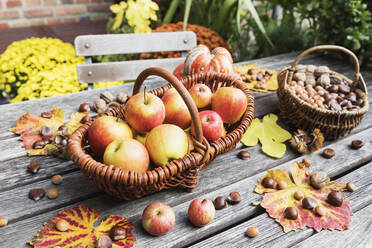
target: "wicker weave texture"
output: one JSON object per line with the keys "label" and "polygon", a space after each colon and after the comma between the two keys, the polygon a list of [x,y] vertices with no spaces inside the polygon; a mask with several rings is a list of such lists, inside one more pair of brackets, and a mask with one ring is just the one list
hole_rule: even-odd
{"label": "wicker weave texture", "polygon": [[[171,73],[159,68],[150,68],[143,71],[136,80],[133,91],[134,94],[138,92],[144,80],[149,76],[154,75],[163,77],[169,84],[151,91],[150,92],[160,97],[171,87],[175,87],[186,103],[192,116],[192,121],[197,134],[192,138],[195,149],[180,159],[172,161],[165,165],[157,167],[144,173],[139,173],[131,171],[125,171],[111,165],[106,165],[94,159],[86,147],[89,147],[87,140],[87,132],[92,123],[92,121],[86,123],[76,130],[70,137],[68,143],[68,150],[71,158],[80,168],[85,175],[94,181],[97,186],[109,194],[125,200],[131,200],[166,189],[181,186],[191,192],[197,186],[199,178],[199,171],[207,166],[217,156],[233,149],[249,126],[254,116],[254,99],[249,90],[240,80],[238,77],[212,72],[198,74],[189,76],[179,81]],[[197,83],[202,83],[206,85],[214,92],[221,87],[235,87],[242,90],[248,99],[248,106],[239,123],[225,126],[227,132],[226,136],[209,143],[202,135],[200,119],[195,105],[187,90]],[[118,108],[114,108],[104,114],[119,117],[124,119],[125,106]]]}
{"label": "wicker weave texture", "polygon": [[[330,45],[326,45],[322,46],[316,46],[305,51],[298,56],[292,65],[281,70],[278,75],[278,81],[279,87],[277,91],[278,99],[278,106],[280,111],[280,115],[287,124],[297,129],[302,129],[310,132],[315,128],[319,128],[327,140],[334,140],[347,134],[354,128],[359,125],[363,117],[368,110],[369,106],[367,87],[362,76],[359,71],[359,63],[355,55],[350,51],[342,47]],[[303,56],[311,52],[324,49],[327,50],[336,50],[348,54],[351,58],[355,66],[354,80],[349,79],[343,75],[333,71],[330,73],[340,77],[349,83],[349,85],[356,89],[360,89],[364,94],[363,101],[363,105],[358,111],[335,111],[317,108],[304,101],[291,92],[287,83],[289,83],[292,79],[296,66]]]}

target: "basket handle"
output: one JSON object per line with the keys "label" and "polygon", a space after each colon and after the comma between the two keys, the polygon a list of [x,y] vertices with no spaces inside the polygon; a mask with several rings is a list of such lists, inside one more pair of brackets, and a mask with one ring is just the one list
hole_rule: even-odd
{"label": "basket handle", "polygon": [[192,118],[192,124],[194,127],[196,137],[196,140],[202,143],[203,139],[203,134],[202,129],[201,122],[198,110],[192,98],[187,90],[184,86],[175,76],[164,69],[156,67],[150,67],[141,72],[137,78],[134,84],[132,96],[140,92],[140,89],[143,83],[146,78],[153,75],[161,77],[167,81],[175,88],[182,98],[187,106]]}
{"label": "basket handle", "polygon": [[351,51],[343,47],[334,45],[320,45],[308,49],[304,51],[299,55],[297,57],[291,66],[293,68],[295,67],[304,56],[312,52],[320,50],[335,50],[340,51],[345,53],[351,57],[354,65],[354,71],[355,69],[354,75],[354,79],[355,81],[359,80],[360,74],[360,68],[358,59],[355,54]]}

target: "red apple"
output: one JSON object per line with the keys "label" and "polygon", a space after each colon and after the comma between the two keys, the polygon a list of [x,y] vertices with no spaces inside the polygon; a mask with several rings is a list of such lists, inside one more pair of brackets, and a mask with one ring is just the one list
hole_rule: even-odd
{"label": "red apple", "polygon": [[98,157],[102,157],[107,146],[113,141],[117,139],[125,139],[132,138],[133,136],[132,132],[128,124],[121,119],[116,117],[108,116],[102,116],[93,121],[91,126],[88,131],[88,140],[91,147],[93,153]]}
{"label": "red apple", "polygon": [[[202,127],[203,135],[208,141],[214,141],[221,137],[225,136],[225,130],[223,124],[223,122],[221,118],[217,112],[210,110],[207,110],[199,112]],[[192,125],[192,132],[195,133]]]}
{"label": "red apple", "polygon": [[152,235],[157,236],[162,235],[170,231],[174,227],[175,221],[175,215],[173,209],[168,205],[164,203],[158,202],[154,202],[147,206],[144,210],[142,216],[142,225],[145,230]]}
{"label": "red apple", "polygon": [[188,211],[188,217],[191,223],[197,227],[201,227],[208,224],[209,223],[214,219],[215,213],[215,208],[212,202],[207,199],[197,198],[193,200],[189,206]]}
{"label": "red apple", "polygon": [[165,108],[165,118],[164,122],[167,123],[176,125],[183,129],[185,129],[189,127],[191,123],[191,116],[186,104],[185,103],[175,88],[171,88],[165,92],[162,98]]}
{"label": "red apple", "polygon": [[128,122],[132,128],[136,130],[137,132],[144,133],[149,131],[153,128],[157,126],[162,124],[165,118],[165,108],[163,103],[160,98],[150,93],[138,93],[129,99],[125,105],[125,117]]}
{"label": "red apple", "polygon": [[174,69],[173,74],[175,76],[179,79],[181,79],[183,76],[182,77],[183,73],[183,68],[184,64],[181,64],[179,65]]}
{"label": "red apple", "polygon": [[213,94],[212,99],[212,109],[218,113],[221,117],[224,123],[232,124],[240,120],[247,107],[248,101],[247,97],[242,90],[236,88],[230,87],[221,87]]}
{"label": "red apple", "polygon": [[208,106],[210,104],[212,96],[212,93],[210,89],[207,85],[203,84],[196,84],[190,88],[189,91],[189,92],[193,99],[195,103],[198,108],[204,108]]}
{"label": "red apple", "polygon": [[151,160],[157,165],[162,165],[166,164],[170,161],[184,157],[188,151],[189,146],[187,134],[179,127],[175,125],[169,124],[163,124],[156,127],[150,131],[146,137],[145,145],[150,155]]}
{"label": "red apple", "polygon": [[103,160],[105,165],[112,165],[121,169],[129,171],[142,172],[146,172],[149,167],[150,160],[149,155],[144,145],[138,141],[134,139],[127,139],[125,140],[116,140],[110,143],[105,150]]}

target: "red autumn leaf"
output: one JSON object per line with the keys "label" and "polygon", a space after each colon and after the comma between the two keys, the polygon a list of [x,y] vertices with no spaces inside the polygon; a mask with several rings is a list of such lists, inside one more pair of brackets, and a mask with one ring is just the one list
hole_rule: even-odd
{"label": "red autumn leaf", "polygon": [[[58,216],[54,217],[48,222],[44,224],[44,228],[38,231],[37,235],[28,243],[36,248],[58,247],[56,246],[65,247],[74,247],[76,246],[88,248],[94,248],[99,237],[103,235],[108,235],[111,228],[116,225],[126,228],[127,238],[117,241],[113,241],[113,248],[127,248],[136,246],[136,240],[132,232],[134,228],[133,224],[128,221],[123,217],[111,215],[107,217],[101,222],[99,226],[94,227],[94,223],[101,217],[96,209],[81,205],[76,206],[76,207],[60,211]],[[59,219],[64,219],[69,223],[69,227],[65,232],[61,232],[56,229],[55,224]]]}
{"label": "red autumn leaf", "polygon": [[[33,144],[37,141],[42,139],[40,132],[42,127],[46,126],[50,128],[53,136],[57,135],[59,127],[64,124],[64,119],[65,115],[62,109],[58,108],[54,108],[53,110],[47,112],[51,112],[51,118],[45,118],[29,113],[22,115],[17,121],[14,127],[8,130],[12,132],[21,135],[20,139],[23,143],[23,146],[26,150],[29,156],[42,155],[53,154],[65,157],[67,153],[64,151],[64,147],[51,143],[44,146],[46,147],[39,149],[33,149]],[[65,124],[68,128],[70,134],[74,131],[81,125],[80,120],[88,113],[73,113],[70,117],[70,121]]]}
{"label": "red autumn leaf", "polygon": [[[293,181],[291,179],[287,171],[283,170],[274,170],[268,171],[266,177],[270,177],[277,181],[284,181],[287,183],[287,187],[281,190],[264,188],[261,183],[262,178],[256,186],[255,193],[264,194],[261,202],[261,206],[266,209],[269,216],[273,218],[282,225],[285,233],[299,228],[302,229],[306,226],[310,227],[319,232],[323,229],[334,230],[344,230],[348,228],[352,212],[350,206],[350,201],[345,197],[343,203],[340,207],[331,206],[326,200],[328,195],[331,191],[342,191],[346,188],[344,185],[336,181],[330,181],[323,188],[318,190],[313,188],[309,182],[310,175],[307,173],[305,168],[300,168],[297,163],[293,163],[290,168]],[[302,207],[301,201],[296,200],[293,195],[297,191],[301,191],[305,197],[309,197],[315,200],[317,204],[325,209],[326,213],[324,216],[318,216],[315,212],[315,210],[309,210]],[[284,212],[287,207],[296,207],[298,214],[298,218],[295,220],[286,219],[284,216]]]}

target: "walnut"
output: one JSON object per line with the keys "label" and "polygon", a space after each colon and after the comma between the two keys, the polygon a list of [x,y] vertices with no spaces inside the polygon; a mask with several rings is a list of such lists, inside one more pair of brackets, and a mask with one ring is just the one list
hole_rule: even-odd
{"label": "walnut", "polygon": [[330,179],[326,173],[322,171],[316,171],[318,172],[314,172],[311,174],[310,181],[311,186],[312,186],[316,189],[320,189],[326,185],[330,180]]}
{"label": "walnut", "polygon": [[294,80],[299,81],[305,81],[306,79],[306,74],[303,72],[295,72],[293,76]]}
{"label": "walnut", "polygon": [[97,113],[101,113],[105,112],[106,108],[106,102],[102,99],[96,99],[93,104],[94,107]]}
{"label": "walnut", "polygon": [[322,74],[326,74],[330,73],[330,69],[326,66],[320,66],[316,68],[314,72],[314,75],[317,77],[321,76]]}
{"label": "walnut", "polygon": [[341,84],[343,80],[342,79],[342,78],[336,75],[330,75],[330,80],[331,84]]}
{"label": "walnut", "polygon": [[114,100],[114,96],[108,91],[105,91],[100,94],[100,98],[104,100],[107,104],[113,101]]}
{"label": "walnut", "polygon": [[320,149],[322,146],[324,141],[324,137],[322,133],[321,133],[319,129],[314,129],[312,133],[308,134],[308,133],[302,130],[298,129],[294,134],[291,139],[291,144],[292,148],[302,154],[315,152],[315,151]]}
{"label": "walnut", "polygon": [[311,73],[307,72],[306,74],[306,78],[305,83],[307,85],[315,86],[316,84],[315,76]]}
{"label": "walnut", "polygon": [[306,72],[311,73],[313,74],[316,68],[316,66],[314,65],[307,65],[306,68]]}
{"label": "walnut", "polygon": [[123,92],[122,92],[118,94],[116,98],[116,101],[121,104],[124,104],[128,99],[129,98],[127,94]]}
{"label": "walnut", "polygon": [[298,72],[305,72],[306,70],[307,65],[306,67],[306,65],[298,64],[297,66],[296,64],[295,71]]}
{"label": "walnut", "polygon": [[317,83],[317,84],[323,86],[324,88],[328,88],[330,85],[331,87],[330,78],[328,74],[322,74],[319,78],[318,76]]}

